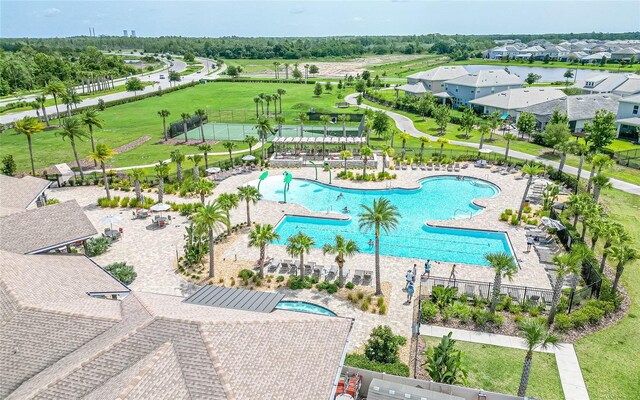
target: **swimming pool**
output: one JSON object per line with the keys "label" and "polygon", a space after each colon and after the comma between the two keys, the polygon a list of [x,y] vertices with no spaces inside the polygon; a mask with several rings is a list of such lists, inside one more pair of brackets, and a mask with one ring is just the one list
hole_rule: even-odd
{"label": "swimming pool", "polygon": [[[351,218],[347,220],[290,216],[283,217],[276,229],[281,238],[277,244],[285,244],[288,237],[301,231],[313,237],[318,248],[325,243],[331,243],[337,233],[357,242],[361,252],[374,253],[374,248],[368,244],[373,237],[373,232],[364,233],[358,228],[357,216],[361,211],[361,204],[371,205],[374,198],[385,197],[398,208],[400,216],[397,230],[381,236],[381,255],[427,259],[457,263],[488,265],[483,256],[489,252],[503,251],[512,254],[506,234],[500,232],[447,228],[426,225],[427,221],[448,220],[458,218],[467,218],[481,212],[482,208],[474,204],[473,199],[494,197],[500,192],[499,188],[488,182],[471,178],[459,180],[452,176],[441,176],[422,179],[419,189],[356,190],[340,188],[302,179],[292,179],[287,194],[287,202],[296,203],[316,212],[341,212]],[[284,196],[282,177],[275,176],[265,179],[259,187],[264,199],[282,201]],[[343,212],[345,206],[349,212]]]}
{"label": "swimming pool", "polygon": [[309,313],[325,315],[332,316],[337,316],[334,312],[324,307],[311,303],[300,301],[287,301],[285,300],[280,302],[276,305],[276,309]]}

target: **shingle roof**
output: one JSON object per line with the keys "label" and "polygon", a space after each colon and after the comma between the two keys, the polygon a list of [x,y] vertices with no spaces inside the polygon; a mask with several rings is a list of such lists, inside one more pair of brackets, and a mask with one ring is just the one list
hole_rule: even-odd
{"label": "shingle roof", "polygon": [[417,79],[428,81],[443,81],[470,74],[463,66],[442,66],[426,71],[418,72],[408,76],[408,78]]}
{"label": "shingle roof", "polygon": [[565,93],[558,89],[552,88],[518,88],[516,89],[511,89],[480,98],[470,101],[471,104],[486,106],[506,110],[511,110],[529,106],[566,97]]}
{"label": "shingle roof", "polygon": [[88,238],[98,233],[96,229],[75,200],[51,205],[25,211],[21,213],[7,215],[0,217],[0,250],[4,250],[24,254],[35,253],[45,251]]}
{"label": "shingle roof", "polygon": [[635,104],[640,104],[640,94],[631,96],[623,97],[618,101],[623,102]]}
{"label": "shingle roof", "polygon": [[[86,291],[94,291],[96,276],[110,276],[95,267],[88,282],[83,278],[71,288],[67,304],[72,313],[50,309],[38,303],[38,309],[23,306],[27,300],[17,298],[15,288],[25,286],[20,295],[31,288],[13,274],[6,285],[0,285],[0,310],[8,309],[12,316],[0,326],[0,366],[11,375],[0,383],[0,396],[12,399],[36,399],[69,398],[104,399],[126,398],[217,399],[295,398],[313,399],[328,398],[341,362],[351,325],[349,319],[276,310],[270,313],[260,313],[202,306],[185,303],[182,297],[133,292],[121,301],[89,298],[107,310],[76,308],[83,281],[87,286]],[[12,269],[21,259],[24,266],[17,269],[39,271],[52,288],[59,287],[57,298],[54,291],[46,296],[54,302],[67,296],[63,286],[72,280],[56,269],[68,256],[10,256],[11,262],[6,262],[6,252],[1,252],[0,263],[6,270]],[[50,259],[48,270],[34,266],[31,259]],[[112,305],[117,305],[119,315],[117,321],[101,317],[112,312]],[[72,278],[82,275],[71,269]],[[102,318],[87,316],[89,312]],[[68,257],[76,261],[82,257]]]}
{"label": "shingle roof", "polygon": [[524,81],[519,77],[517,75],[511,74],[501,69],[495,70],[481,70],[476,73],[463,76],[450,80],[446,81],[446,84],[452,84],[464,86],[477,87],[502,86],[523,84]]}
{"label": "shingle roof", "polygon": [[44,179],[28,176],[21,178],[11,177],[0,173],[0,208],[6,209],[23,210],[33,203],[39,196],[43,192],[51,185],[50,181]]}
{"label": "shingle roof", "polygon": [[594,94],[590,95],[586,95],[568,96],[565,98],[542,103],[535,105],[518,109],[518,111],[529,112],[539,116],[550,116],[556,108],[562,113],[566,113],[570,121],[583,120],[588,120],[594,118],[597,110],[604,109],[611,112],[616,113],[620,97],[612,94]]}
{"label": "shingle roof", "polygon": [[397,89],[400,90],[407,92],[416,94],[425,93],[427,92],[427,90],[422,82],[417,82],[419,83],[411,84],[406,84],[398,86]]}

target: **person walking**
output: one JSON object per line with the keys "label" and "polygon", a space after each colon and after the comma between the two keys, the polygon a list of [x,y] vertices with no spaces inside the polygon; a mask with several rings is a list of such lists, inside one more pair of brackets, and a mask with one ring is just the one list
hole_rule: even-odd
{"label": "person walking", "polygon": [[413,283],[413,274],[411,269],[409,270],[408,270],[406,275],[405,278],[406,282],[405,287],[404,289],[408,289],[408,286]]}
{"label": "person walking", "polygon": [[454,283],[456,279],[455,274],[456,264],[453,264],[449,278],[449,281],[450,283],[453,279]]}
{"label": "person walking", "polygon": [[529,253],[534,242],[534,240],[533,236],[528,236],[527,239],[527,251],[525,252]]}
{"label": "person walking", "polygon": [[415,283],[416,278],[417,274],[417,264],[414,263],[413,269],[412,272],[413,277],[412,278],[412,283]]}
{"label": "person walking", "polygon": [[430,260],[427,260],[425,263],[424,274],[429,275],[430,273]]}
{"label": "person walking", "polygon": [[407,304],[411,304],[412,297],[414,293],[414,288],[413,283],[409,283],[407,287]]}

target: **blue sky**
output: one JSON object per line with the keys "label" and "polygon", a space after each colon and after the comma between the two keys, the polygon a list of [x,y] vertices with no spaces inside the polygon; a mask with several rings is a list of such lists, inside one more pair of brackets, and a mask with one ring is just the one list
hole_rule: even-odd
{"label": "blue sky", "polygon": [[330,1],[247,1],[138,0],[122,1],[92,0],[75,1],[53,0],[0,0],[0,37],[62,37],[88,34],[89,27],[95,27],[96,34],[121,35],[123,29],[136,30],[138,36],[307,36],[362,35],[403,35],[433,33],[454,34],[606,32],[621,32],[640,31],[640,0],[610,0],[592,1],[538,0],[468,1],[400,0],[372,1],[352,0]]}

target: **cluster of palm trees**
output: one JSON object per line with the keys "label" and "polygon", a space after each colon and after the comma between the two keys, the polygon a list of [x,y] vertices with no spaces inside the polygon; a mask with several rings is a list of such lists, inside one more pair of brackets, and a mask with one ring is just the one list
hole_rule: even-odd
{"label": "cluster of palm trees", "polygon": [[[202,144],[206,141],[204,133],[204,123],[207,118],[207,114],[206,110],[202,109],[196,109],[193,115],[198,117],[201,140]],[[162,109],[157,112],[157,115],[162,118],[163,124],[163,135],[165,143],[169,139],[168,134],[166,120],[171,115],[170,111],[166,109]],[[183,112],[180,116],[183,123],[183,130],[185,143],[189,142],[187,134],[188,130],[188,122],[192,117],[190,113]]]}
{"label": "cluster of palm trees", "polygon": [[[273,94],[269,94],[261,93],[253,97],[253,100],[255,104],[256,114],[256,118],[258,118],[262,115],[265,115],[268,117],[272,114],[275,116],[282,113],[282,97],[286,94],[286,90],[280,88]],[[270,112],[270,107],[273,102],[273,113]],[[265,113],[265,103],[266,105],[266,114]]]}

